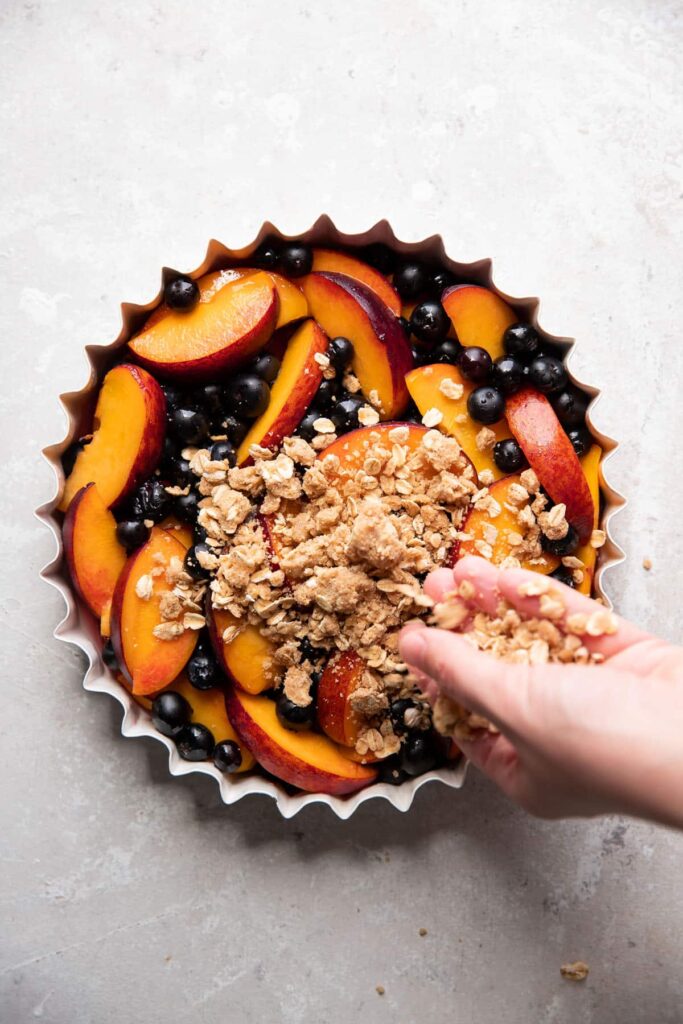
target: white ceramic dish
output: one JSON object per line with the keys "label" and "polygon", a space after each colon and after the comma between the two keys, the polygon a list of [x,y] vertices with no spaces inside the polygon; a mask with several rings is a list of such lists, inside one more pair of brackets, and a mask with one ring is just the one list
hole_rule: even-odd
{"label": "white ceramic dish", "polygon": [[[222,800],[228,805],[250,794],[264,794],[274,799],[282,815],[288,819],[310,803],[327,804],[339,818],[347,819],[361,803],[375,799],[385,799],[401,812],[409,809],[419,788],[435,780],[457,790],[463,786],[467,767],[464,763],[430,772],[396,787],[381,783],[348,797],[301,793],[259,774],[223,775],[211,764],[182,761],[173,742],[156,731],[146,710],[139,706],[102,662],[99,629],[93,617],[75,598],[63,553],[60,519],[56,511],[64,481],[60,456],[73,440],[82,433],[93,393],[117,350],[123,346],[159,301],[160,292],[143,304],[122,304],[122,330],[110,344],[85,346],[92,372],[82,389],[58,396],[69,420],[68,435],[42,452],[55,473],[55,491],[51,498],[35,512],[55,538],[56,554],[40,575],[63,596],[67,612],[54,631],[55,638],[81,648],[89,662],[83,683],[85,690],[108,693],[120,703],[124,713],[120,732],[126,737],[149,736],[163,744],[168,752],[169,771],[173,775],[199,773],[213,777],[219,785]],[[605,588],[606,571],[623,560],[623,553],[611,535],[612,516],[626,502],[608,483],[604,474],[604,466],[618,444],[595,428],[590,418],[600,391],[577,380],[571,372],[571,351],[575,341],[550,335],[538,324],[538,298],[516,298],[498,290],[492,280],[492,262],[487,259],[464,265],[447,258],[441,236],[433,236],[421,242],[402,242],[396,238],[388,222],[382,221],[363,234],[343,234],[327,216],[321,216],[310,229],[296,235],[284,235],[270,223],[264,223],[253,242],[232,251],[215,240],[209,243],[205,259],[190,275],[195,279],[215,268],[222,260],[248,257],[267,235],[302,239],[313,244],[331,247],[383,242],[401,252],[436,260],[469,280],[493,289],[536,326],[542,336],[566,353],[570,379],[592,398],[587,420],[590,431],[604,450],[600,476],[603,499],[602,525],[607,535],[607,543],[601,551],[595,579],[595,592],[611,604]]]}

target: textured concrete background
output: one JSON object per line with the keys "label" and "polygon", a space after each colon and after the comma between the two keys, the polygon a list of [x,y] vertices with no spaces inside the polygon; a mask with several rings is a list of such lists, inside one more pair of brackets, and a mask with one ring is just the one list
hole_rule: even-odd
{"label": "textured concrete background", "polygon": [[[326,209],[349,231],[387,215],[407,240],[441,230],[457,258],[495,257],[498,283],[515,294],[541,294],[545,326],[580,339],[575,371],[606,389],[595,421],[624,442],[610,478],[631,500],[614,529],[630,560],[612,575],[610,588],[622,612],[673,637],[680,634],[681,497],[680,308],[681,158],[680,5],[660,0],[566,4],[544,0],[385,0],[93,4],[4,0],[0,14],[2,427],[5,483],[0,499],[4,536],[0,608],[3,641],[0,1021],[52,1024],[282,1022],[313,1024],[438,1021],[519,1024],[672,1024],[683,1021],[683,838],[622,819],[554,824],[530,821],[475,777],[461,795],[427,786],[405,818],[383,805],[367,805],[347,824],[316,808],[286,823],[264,799],[223,809],[209,780],[170,781],[159,747],[119,738],[119,711],[110,700],[81,692],[81,656],[49,638],[62,612],[60,599],[36,578],[52,544],[30,513],[53,486],[36,452],[64,431],[55,395],[85,382],[84,344],[116,336],[120,300],[147,300],[157,289],[161,264],[189,268],[199,263],[208,237],[245,242],[266,216],[296,232]],[[576,957],[589,961],[592,975],[582,986],[560,980],[559,965]],[[651,575],[640,568],[645,554],[655,562]]]}

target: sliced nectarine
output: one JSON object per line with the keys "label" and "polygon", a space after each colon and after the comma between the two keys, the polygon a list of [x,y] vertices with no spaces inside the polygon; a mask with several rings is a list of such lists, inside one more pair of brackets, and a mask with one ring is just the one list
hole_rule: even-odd
{"label": "sliced nectarine", "polygon": [[360,383],[363,394],[369,399],[376,395],[381,406],[380,417],[385,420],[399,417],[408,402],[405,375],[412,367],[412,355],[404,332],[393,313],[367,286],[343,274],[315,272],[302,279],[302,289],[309,303],[309,310],[329,337],[344,336],[354,344],[352,368]]}
{"label": "sliced nectarine", "polygon": [[67,479],[59,508],[65,512],[75,494],[88,483],[95,483],[100,496],[107,507],[112,507],[155,469],[159,460],[165,431],[165,400],[162,390],[152,376],[140,367],[122,363],[108,372],[103,380],[94,415],[93,438],[78,454],[72,471]]}
{"label": "sliced nectarine", "polygon": [[167,516],[159,524],[160,528],[168,531],[176,539],[181,542],[187,550],[194,544],[194,534],[192,529],[188,524],[181,521],[174,516]]}
{"label": "sliced nectarine", "polygon": [[314,320],[307,320],[296,332],[290,340],[284,355],[279,372],[272,386],[269,405],[263,414],[255,421],[245,437],[237,452],[237,464],[247,463],[251,445],[258,444],[267,448],[275,448],[296,429],[314,396],[322,379],[322,368],[314,358],[327,350],[328,338]]}
{"label": "sliced nectarine", "polygon": [[[430,408],[435,408],[443,414],[439,427],[443,432],[455,437],[465,453],[469,457],[478,473],[488,469],[498,480],[502,475],[493,458],[491,446],[481,451],[475,442],[483,426],[469,416],[467,409],[467,398],[476,385],[465,378],[456,367],[446,364],[433,364],[415,369],[407,375],[406,382],[411,396],[423,416]],[[497,442],[511,435],[506,419],[502,419],[488,428],[493,431]],[[448,389],[450,384],[463,391],[459,398],[448,398],[441,387]]]}
{"label": "sliced nectarine", "polygon": [[285,728],[278,720],[274,702],[263,696],[252,696],[234,687],[226,693],[226,705],[228,716],[240,738],[250,749],[259,763],[272,774],[290,784],[309,792],[324,792],[333,795],[351,794],[375,781],[377,774],[375,770],[352,761],[326,737],[312,732],[294,732]]}
{"label": "sliced nectarine", "polygon": [[494,360],[504,354],[502,339],[506,328],[519,319],[510,306],[489,289],[473,285],[457,285],[448,289],[443,293],[441,301],[452,323],[458,338],[463,346],[478,346],[486,349]]}
{"label": "sliced nectarine", "polygon": [[105,607],[110,603],[118,578],[126,560],[126,553],[116,536],[116,520],[103,501],[95,485],[87,484],[74,496],[66,515],[63,528],[64,545],[67,561],[74,586],[85,603],[97,617],[102,617]]}
{"label": "sliced nectarine", "polygon": [[[197,640],[197,631],[188,629],[174,639],[158,639],[152,631],[161,623],[159,600],[162,594],[173,589],[165,574],[152,577],[152,571],[176,558],[184,560],[186,548],[167,531],[154,527],[147,543],[130,556],[118,580],[112,601],[111,620],[111,638],[121,670],[131,683],[135,694],[154,693],[162,689],[178,676],[191,656]],[[145,600],[135,591],[141,577],[149,577],[152,583],[152,596]]]}
{"label": "sliced nectarine", "polygon": [[[509,489],[514,484],[520,484],[519,473],[499,479],[489,489],[490,494],[500,506],[500,513],[493,518],[483,509],[471,507],[460,529],[472,539],[456,541],[451,554],[450,563],[454,564],[458,559],[467,555],[483,555],[481,545],[486,544],[490,546],[492,553],[490,559],[495,565],[499,565],[509,556],[519,557],[514,545],[510,543],[510,534],[520,536],[520,527],[514,514],[506,505],[512,504],[509,498]],[[535,560],[520,560],[523,568],[546,574],[553,571],[561,563],[558,558],[544,552]],[[495,528],[495,537],[491,528]]]}
{"label": "sliced nectarine", "polygon": [[208,293],[219,288],[230,281],[262,273],[266,273],[271,280],[276,290],[278,299],[278,315],[276,325],[277,329],[304,318],[308,315],[308,306],[305,298],[300,288],[292,281],[279,274],[268,271],[261,271],[256,268],[238,267],[205,275],[199,282],[200,288],[204,287]]}
{"label": "sliced nectarine", "polygon": [[110,598],[104,606],[100,618],[100,635],[105,638],[109,638],[111,633],[111,606],[112,602]]}
{"label": "sliced nectarine", "polygon": [[507,398],[506,408],[507,420],[530,465],[536,473],[543,487],[555,504],[564,503],[566,507],[566,518],[578,532],[581,543],[587,542],[593,529],[595,509],[590,489],[579,460],[550,403],[544,395],[530,388],[526,388]]}
{"label": "sliced nectarine", "polygon": [[350,255],[333,250],[321,248],[313,251],[313,271],[330,272],[342,274],[366,285],[397,316],[401,316],[401,300],[394,288],[381,273],[366,263]]}
{"label": "sliced nectarine", "polygon": [[361,427],[342,435],[320,453],[317,458],[322,459],[331,454],[336,455],[340,461],[340,471],[351,475],[362,467],[364,462],[375,446],[380,445],[391,450],[393,442],[389,435],[396,427],[408,427],[407,438],[400,443],[411,451],[418,450],[428,429],[422,425],[398,422],[379,423],[368,427]]}
{"label": "sliced nectarine", "polygon": [[[273,659],[275,648],[273,643],[261,634],[257,626],[248,623],[244,624],[227,610],[210,608],[207,612],[212,642],[216,656],[221,666],[230,679],[239,687],[248,693],[257,694],[274,686],[277,680],[277,669]],[[241,631],[231,640],[226,641],[222,638],[226,630],[236,627]]]}
{"label": "sliced nectarine", "polygon": [[318,723],[325,733],[337,743],[351,748],[355,747],[362,721],[361,717],[355,712],[349,698],[360,684],[366,669],[365,661],[354,651],[341,652],[330,659],[323,672],[318,686],[317,703],[317,715]]}
{"label": "sliced nectarine", "polygon": [[232,740],[239,744],[242,755],[242,763],[237,771],[244,772],[254,767],[255,760],[245,742],[240,740],[227,715],[224,692],[218,688],[199,690],[192,686],[184,672],[168,688],[178,693],[186,699],[192,708],[191,721],[203,724],[210,730],[216,743],[226,740]]}
{"label": "sliced nectarine", "polygon": [[[591,494],[594,510],[593,529],[597,528],[599,523],[600,501],[600,490],[599,469],[602,456],[602,448],[595,443],[580,460]],[[591,593],[598,551],[587,542],[580,546],[574,555],[584,563],[584,576],[577,589],[582,593],[589,594]]]}
{"label": "sliced nectarine", "polygon": [[199,281],[200,299],[191,310],[183,312],[161,307],[149,318],[143,330],[129,341],[129,348],[144,365],[164,376],[194,381],[216,377],[243,361],[266,344],[276,326],[278,315],[278,295],[271,278],[267,273],[259,272],[253,274],[229,277],[222,286],[214,273]]}

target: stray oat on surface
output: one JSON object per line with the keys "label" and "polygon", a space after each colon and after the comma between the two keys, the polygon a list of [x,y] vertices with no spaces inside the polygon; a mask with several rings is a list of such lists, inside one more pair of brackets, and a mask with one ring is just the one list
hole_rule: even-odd
{"label": "stray oat on surface", "polygon": [[652,560],[648,557],[644,557],[642,563],[642,567],[647,571],[651,571],[653,565]]}
{"label": "stray oat on surface", "polygon": [[563,963],[560,968],[560,973],[564,979],[580,982],[585,980],[589,973],[589,968],[588,964],[582,961]]}

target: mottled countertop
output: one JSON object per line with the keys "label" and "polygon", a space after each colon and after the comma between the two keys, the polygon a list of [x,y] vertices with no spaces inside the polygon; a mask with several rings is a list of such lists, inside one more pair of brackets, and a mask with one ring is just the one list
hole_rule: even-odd
{"label": "mottled countertop", "polygon": [[[621,612],[673,638],[681,633],[680,324],[681,150],[680,5],[664,0],[600,4],[531,0],[397,0],[326,2],[203,0],[201,4],[6,0],[0,18],[0,272],[2,341],[3,565],[0,598],[3,660],[0,1019],[6,1024],[40,1020],[46,1024],[219,1024],[474,1021],[478,1024],[677,1024],[683,1020],[683,836],[623,819],[550,823],[530,820],[474,775],[460,794],[428,785],[405,816],[375,801],[344,824],[320,807],[285,822],[264,798],[224,809],[210,779],[170,780],[160,746],[120,739],[118,705],[82,691],[83,658],[50,636],[63,611],[59,597],[37,578],[52,541],[30,514],[53,487],[37,451],[65,430],[56,395],[85,383],[83,345],[115,337],[121,300],[145,301],[155,293],[162,264],[188,269],[199,262],[209,237],[244,243],[266,217],[293,233],[327,210],[345,230],[359,230],[385,215],[406,240],[441,231],[456,258],[494,257],[497,283],[516,295],[542,295],[542,322],[552,332],[577,336],[574,372],[605,389],[595,422],[624,443],[608,474],[630,502],[613,527],[629,559],[610,576],[609,588]],[[562,961],[586,959],[592,972],[581,986],[560,979]]]}

